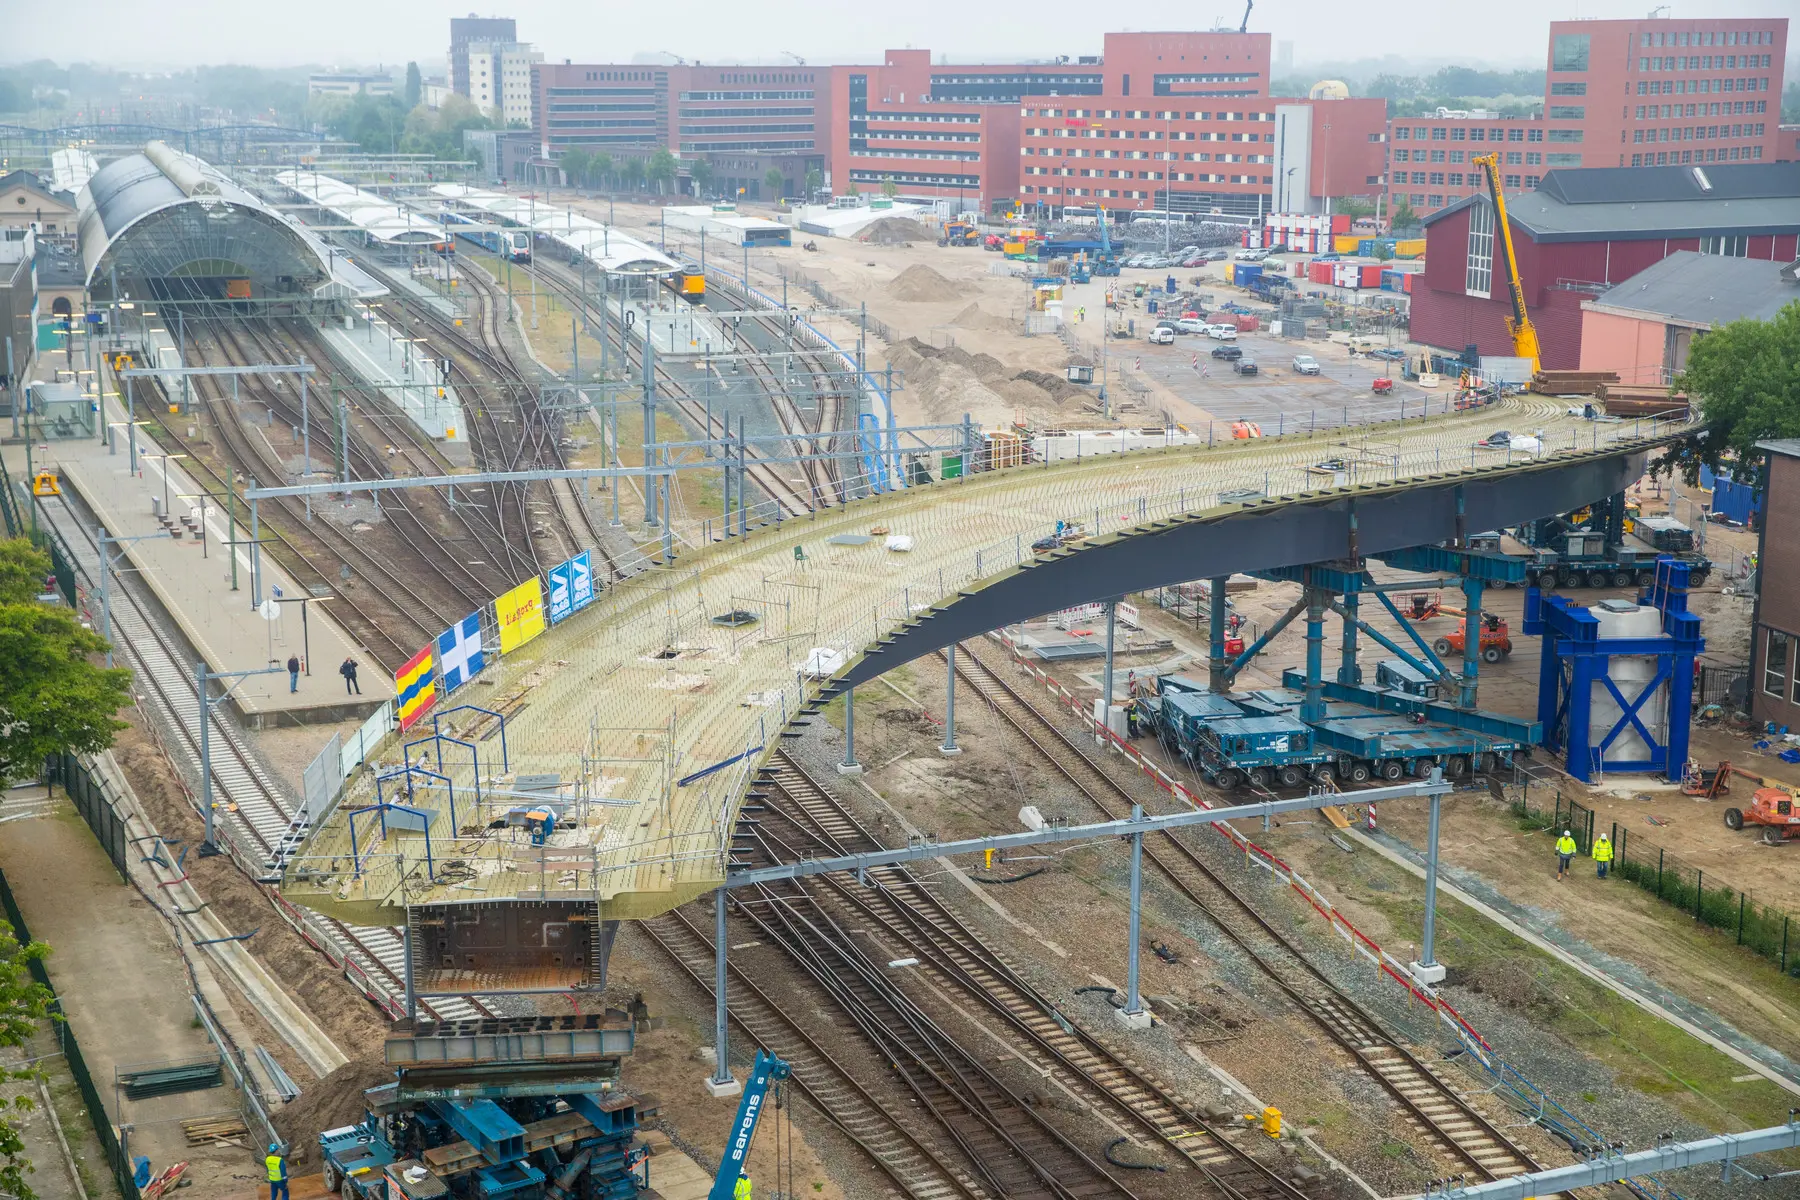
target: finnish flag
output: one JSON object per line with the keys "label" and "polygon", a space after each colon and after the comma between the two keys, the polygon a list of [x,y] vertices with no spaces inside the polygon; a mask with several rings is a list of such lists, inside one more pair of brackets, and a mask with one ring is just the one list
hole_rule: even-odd
{"label": "finnish flag", "polygon": [[438,636],[437,643],[441,683],[447,692],[455,689],[468,681],[483,669],[485,662],[481,639],[480,616],[479,612],[471,614]]}

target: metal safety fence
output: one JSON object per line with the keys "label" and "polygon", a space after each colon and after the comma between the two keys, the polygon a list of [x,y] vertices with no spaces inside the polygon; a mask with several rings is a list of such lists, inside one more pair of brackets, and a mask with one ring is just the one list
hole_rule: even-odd
{"label": "metal safety fence", "polygon": [[[67,1021],[59,1018],[50,1022],[58,1047],[79,1090],[88,1116],[123,1200],[138,1200],[139,1194],[127,1152],[121,1143],[86,1062],[76,1035]],[[18,941],[23,944],[31,942],[30,934],[3,872],[0,872],[0,906]],[[27,965],[32,978],[55,996],[55,990],[42,960],[30,960]],[[52,1000],[52,1011],[60,1012],[60,1002]]]}
{"label": "metal safety fence", "polygon": [[90,828],[122,877],[129,877],[130,838],[125,818],[118,810],[118,799],[104,781],[96,777],[76,755],[63,752],[46,760],[46,776],[51,782],[61,784],[81,816]]}
{"label": "metal safety fence", "polygon": [[1800,977],[1800,916],[1760,901],[1736,886],[1706,873],[1648,837],[1635,834],[1613,822],[1599,823],[1595,812],[1551,787],[1524,787],[1509,797],[1512,810],[1521,823],[1554,836],[1568,829],[1583,855],[1590,855],[1597,830],[1606,831],[1615,851],[1610,873],[1634,884],[1701,924],[1731,936],[1735,942],[1777,965],[1783,973]]}

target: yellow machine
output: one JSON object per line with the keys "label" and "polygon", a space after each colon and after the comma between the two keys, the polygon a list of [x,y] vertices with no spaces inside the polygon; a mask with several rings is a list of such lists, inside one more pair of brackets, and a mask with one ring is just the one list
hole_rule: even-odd
{"label": "yellow machine", "polygon": [[59,478],[53,470],[45,469],[35,472],[32,488],[34,496],[56,496],[61,494]]}
{"label": "yellow machine", "polygon": [[1514,357],[1528,359],[1535,374],[1541,367],[1539,341],[1535,328],[1529,318],[1506,210],[1500,174],[1498,154],[1485,154],[1471,158],[1471,164],[1481,167],[1485,174],[1495,209],[1496,241],[1504,248],[1505,264],[1513,311],[1507,322],[1512,337]]}

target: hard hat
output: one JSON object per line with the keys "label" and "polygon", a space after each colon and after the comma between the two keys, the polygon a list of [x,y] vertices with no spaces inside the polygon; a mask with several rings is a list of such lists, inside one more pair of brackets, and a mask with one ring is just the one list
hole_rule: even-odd
{"label": "hard hat", "polygon": [[1572,836],[1569,830],[1565,829],[1562,836],[1567,837]]}
{"label": "hard hat", "polygon": [[268,1148],[270,1153],[279,1153],[280,1147],[278,1143],[271,1143]]}

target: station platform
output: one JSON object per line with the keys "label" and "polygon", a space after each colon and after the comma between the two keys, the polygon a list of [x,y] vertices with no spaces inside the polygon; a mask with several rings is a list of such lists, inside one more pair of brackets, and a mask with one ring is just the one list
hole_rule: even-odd
{"label": "station platform", "polygon": [[318,331],[342,364],[352,370],[364,385],[383,394],[404,416],[435,441],[451,462],[461,465],[472,464],[469,432],[459,388],[442,380],[439,362],[428,350],[378,316],[366,311],[356,322],[356,329],[347,329],[341,324],[325,324]]}
{"label": "station platform", "polygon": [[[238,591],[231,591],[230,525],[216,500],[207,508],[205,546],[182,519],[198,519],[197,487],[177,462],[145,455],[160,449],[146,440],[139,440],[139,475],[130,474],[127,445],[121,429],[115,454],[95,438],[35,444],[33,466],[56,466],[65,494],[78,494],[114,539],[156,534],[164,529],[156,514],[166,490],[179,538],[153,537],[115,547],[114,584],[129,569],[150,588],[212,671],[235,671],[284,664],[291,654],[310,662],[312,674],[301,674],[298,691],[290,693],[287,673],[245,677],[229,695],[241,721],[252,729],[286,724],[333,722],[366,717],[395,694],[391,677],[332,619],[329,602],[308,604],[304,627],[298,603],[278,604],[272,621],[251,608],[250,547],[236,546]],[[309,594],[266,554],[262,556],[263,599],[271,598],[276,587],[288,599]],[[338,668],[347,656],[358,661],[361,696],[347,696]],[[5,447],[6,465],[14,480],[27,479],[23,445]],[[100,628],[100,598],[97,592],[90,599],[96,631]],[[236,537],[248,542],[248,525],[240,519]],[[109,402],[109,420],[123,420],[123,412]]]}
{"label": "station platform", "polygon": [[664,356],[692,356],[738,352],[742,348],[725,324],[704,310],[679,301],[654,304],[648,309],[640,301],[616,303],[610,317],[615,329],[620,322],[628,322],[636,330],[648,329],[656,354]]}

